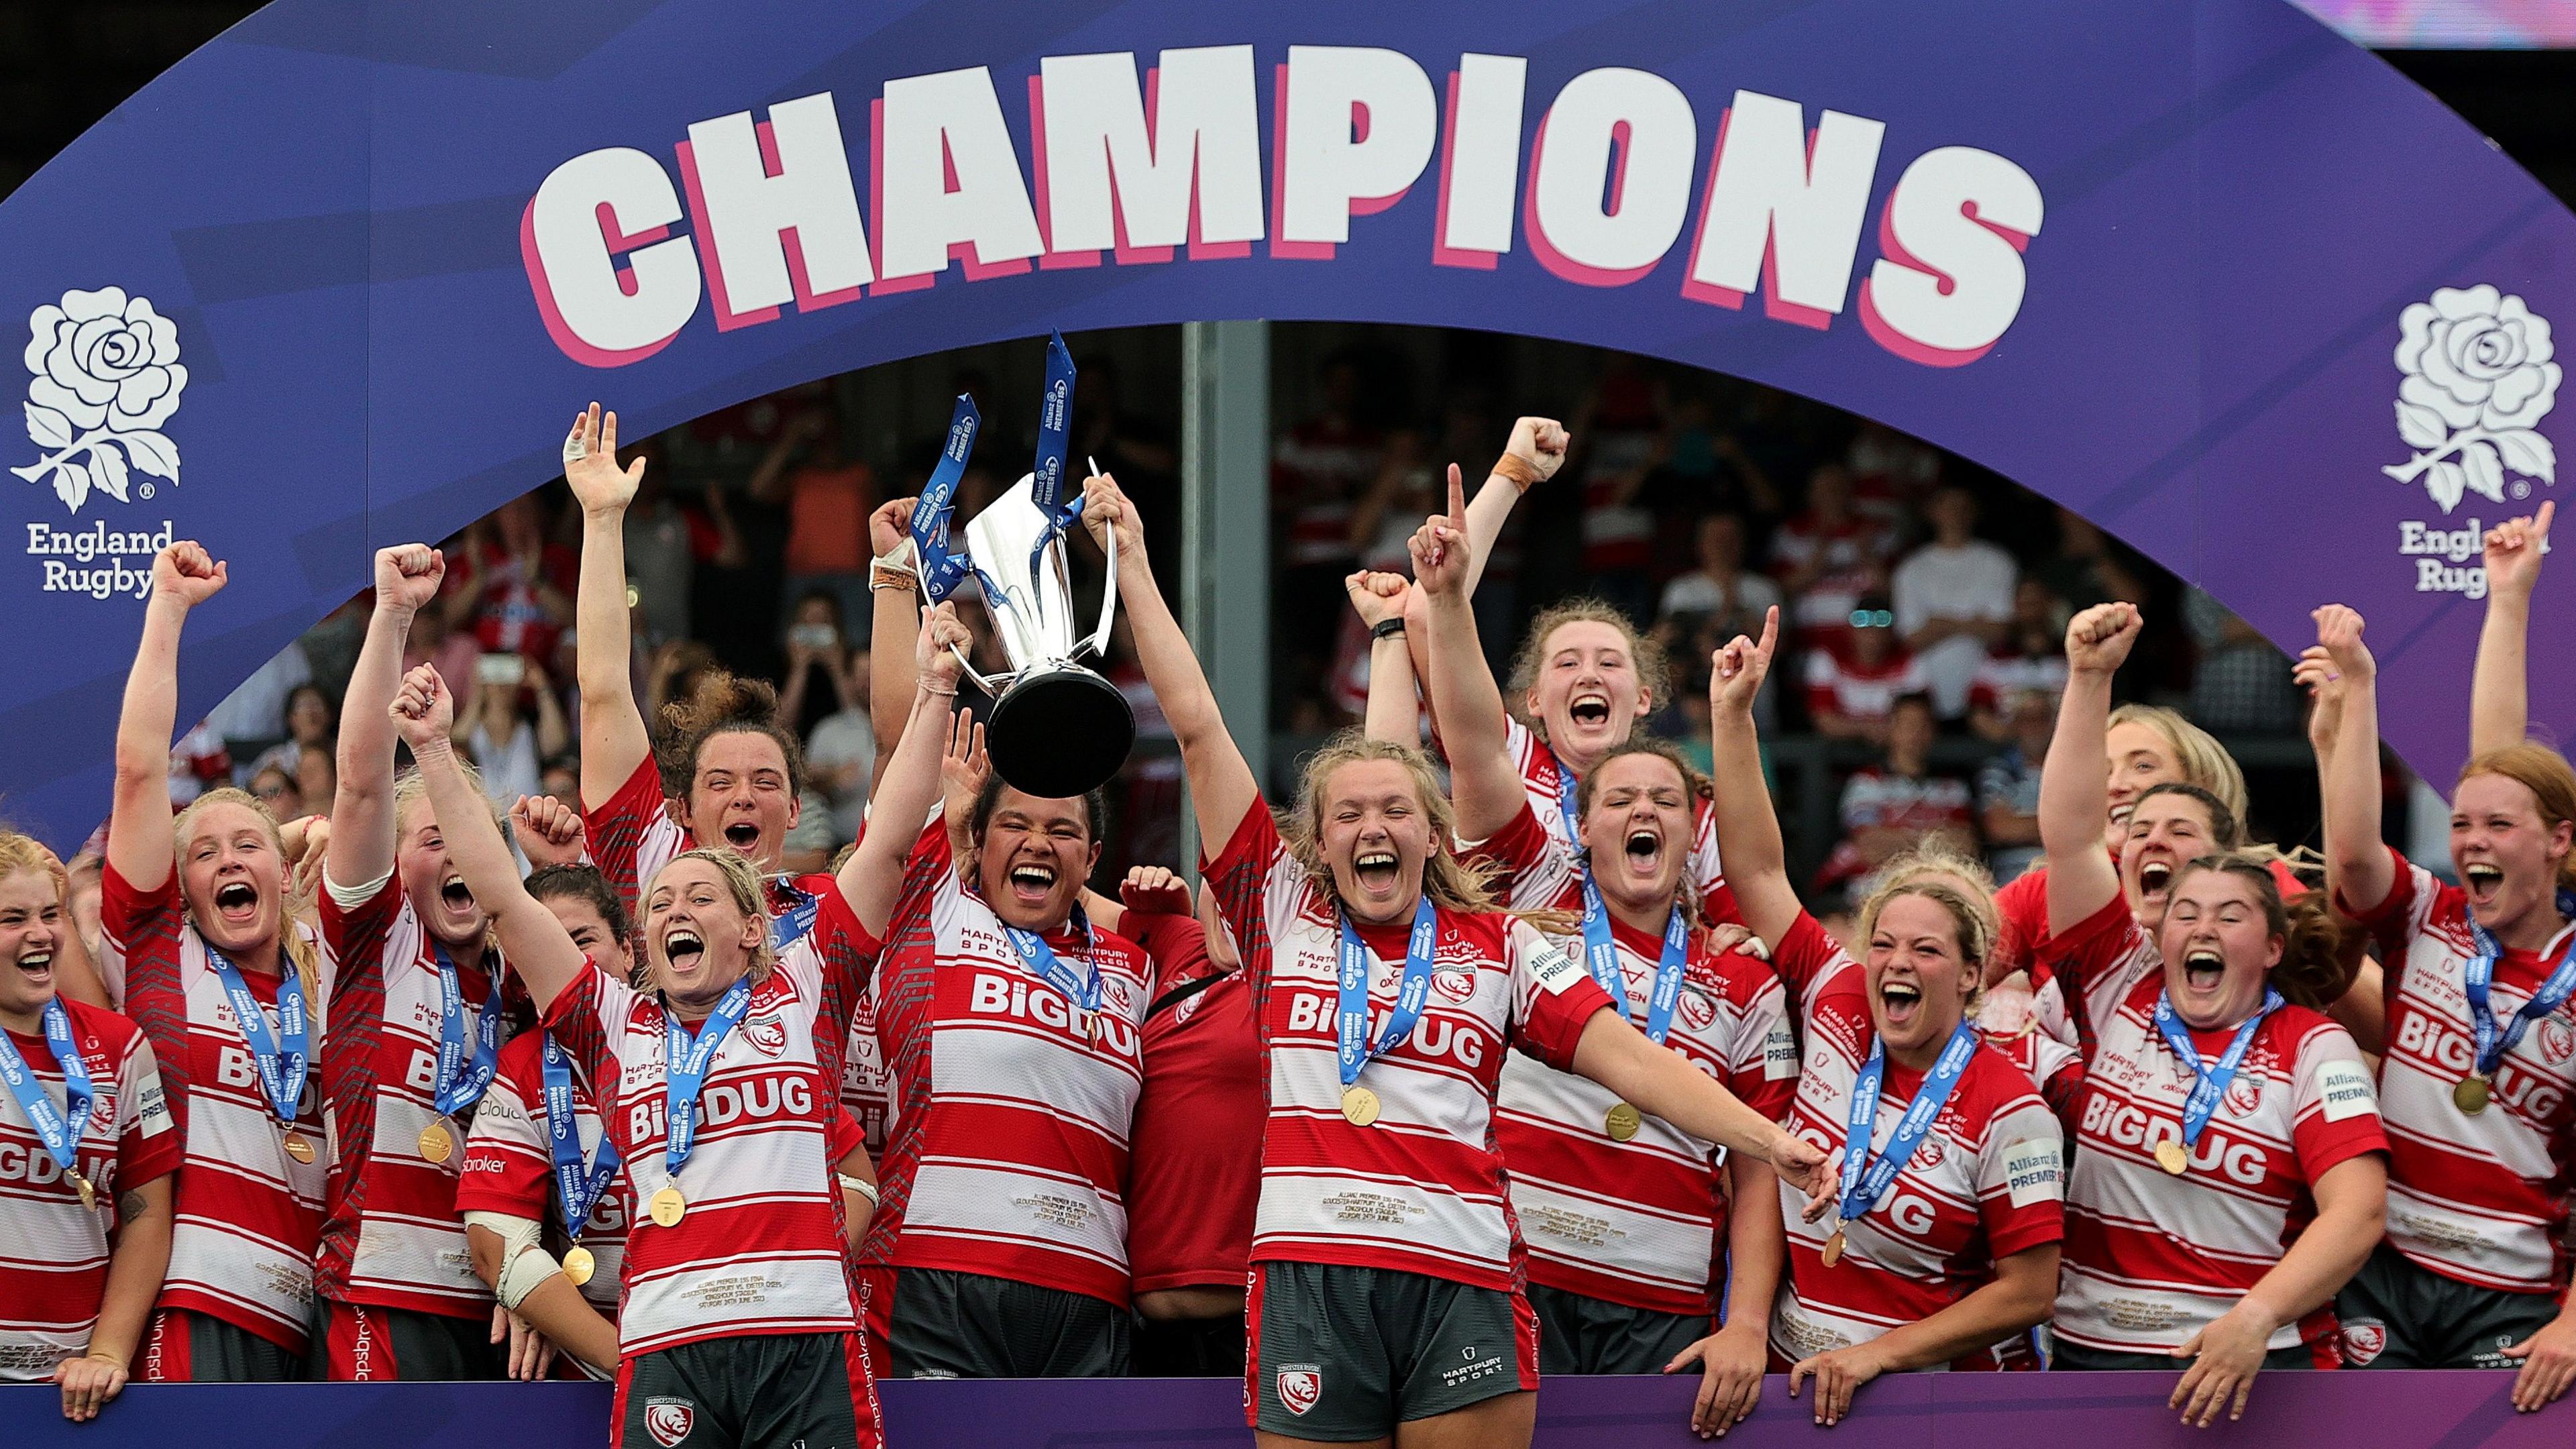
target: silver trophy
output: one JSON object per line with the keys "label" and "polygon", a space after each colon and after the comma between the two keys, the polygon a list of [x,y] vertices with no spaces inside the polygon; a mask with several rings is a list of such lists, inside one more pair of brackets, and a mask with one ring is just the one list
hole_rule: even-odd
{"label": "silver trophy", "polygon": [[1005,782],[1030,795],[1052,799],[1082,795],[1115,777],[1130,752],[1136,732],[1132,709],[1115,685],[1077,661],[1085,655],[1106,656],[1117,593],[1117,557],[1114,531],[1107,548],[1103,595],[1096,627],[1088,636],[1077,637],[1062,534],[1050,535],[1047,516],[1033,499],[1034,474],[1025,476],[966,525],[968,550],[990,619],[1013,668],[990,677],[966,663],[966,674],[995,701],[986,723],[986,746],[992,766]]}

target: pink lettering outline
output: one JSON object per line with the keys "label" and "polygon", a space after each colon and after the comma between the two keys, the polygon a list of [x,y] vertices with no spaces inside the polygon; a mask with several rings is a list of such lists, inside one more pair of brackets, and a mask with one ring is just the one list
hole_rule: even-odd
{"label": "pink lettering outline", "polygon": [[[1136,247],[1129,244],[1123,213],[1123,200],[1112,171],[1110,196],[1113,212],[1113,256],[1122,265],[1171,262],[1175,251],[1171,246]],[[1149,153],[1158,163],[1162,161],[1159,145],[1159,66],[1147,68],[1144,101],[1144,119]],[[1197,211],[1196,156],[1194,148],[1191,166],[1191,192],[1185,204],[1194,231]]]}
{"label": "pink lettering outline", "polygon": [[[683,139],[675,148],[701,263],[718,330],[727,331],[776,320],[781,311],[776,305],[748,313],[734,313],[729,304],[705,209],[692,143]],[[802,314],[860,299],[866,288],[862,283],[828,294],[816,294],[809,279],[799,228],[790,225],[777,233],[798,311]],[[755,134],[766,177],[783,176],[783,166],[770,120],[755,122]]]}
{"label": "pink lettering outline", "polygon": [[[1778,294],[1776,219],[1766,221],[1763,255],[1757,270],[1763,289],[1765,315],[1773,319],[1828,331],[1835,315],[1823,309],[1785,302]],[[1718,168],[1723,156],[1731,115],[1731,106],[1722,113],[1703,191],[1701,211],[1693,233],[1688,255],[1691,266],[1695,266],[1714,199]],[[1696,279],[1686,267],[1681,294],[1687,299],[1740,311],[1746,294]],[[1820,128],[1810,127],[1807,132],[1805,164],[1808,176],[1812,178],[1814,152]]]}
{"label": "pink lettering outline", "polygon": [[[614,351],[597,348],[577,337],[560,313],[534,237],[534,196],[523,210],[520,232],[523,265],[530,283],[533,297],[549,336],[566,356],[584,365],[604,369],[624,366],[649,358],[678,337],[681,327],[657,341],[632,350]],[[620,233],[611,204],[603,200],[595,209],[603,240],[622,294],[635,296],[641,285],[629,266],[618,266],[617,259],[625,254],[671,237],[668,224],[632,236]]]}
{"label": "pink lettering outline", "polygon": [[[1563,280],[1582,285],[1607,288],[1628,285],[1650,274],[1664,260],[1661,256],[1635,269],[1617,270],[1590,267],[1567,258],[1548,240],[1536,208],[1537,184],[1550,112],[1543,115],[1533,138],[1527,177],[1523,187],[1523,226],[1533,254],[1546,270]],[[1624,188],[1624,177],[1627,161],[1627,121],[1613,125],[1612,144],[1617,151],[1610,186],[1612,205],[1604,214],[1613,216]]]}
{"label": "pink lettering outline", "polygon": [[885,273],[883,254],[885,215],[882,196],[883,182],[883,147],[882,122],[883,100],[881,96],[870,103],[870,211],[878,223],[871,235],[872,269],[878,276],[873,288],[877,295],[926,289],[933,284],[935,274],[924,272],[901,277],[888,277]]}
{"label": "pink lettering outline", "polygon": [[[1869,275],[1862,276],[1856,304],[1865,333],[1885,349],[1906,360],[1932,367],[1958,367],[1974,362],[1990,352],[1995,342],[1970,350],[1948,350],[1933,347],[1903,335],[1876,310]],[[1939,295],[1952,295],[1956,279],[1918,260],[1900,244],[1892,227],[1892,210],[1896,194],[1893,187],[1880,210],[1879,242],[1886,259],[1935,279]],[[2029,235],[1983,219],[1973,198],[1961,202],[1960,214],[2006,241],[2017,253],[2026,251]]]}
{"label": "pink lettering outline", "polygon": [[1272,231],[1269,252],[1272,259],[1333,260],[1337,245],[1330,242],[1287,241],[1278,235],[1284,227],[1284,187],[1288,168],[1285,147],[1285,137],[1289,100],[1289,65],[1283,62],[1274,67],[1274,149],[1271,205]]}
{"label": "pink lettering outline", "polygon": [[1438,185],[1432,257],[1434,265],[1472,269],[1495,270],[1498,266],[1501,253],[1465,248],[1452,248],[1446,244],[1447,224],[1451,200],[1460,77],[1460,72],[1454,68],[1448,74],[1444,107],[1441,170]]}
{"label": "pink lettering outline", "polygon": [[1039,270],[1046,271],[1096,267],[1100,265],[1100,255],[1096,250],[1060,251],[1056,249],[1052,235],[1049,153],[1047,147],[1042,73],[1032,73],[1028,79],[1029,110],[1035,213],[1044,249],[1039,260]]}

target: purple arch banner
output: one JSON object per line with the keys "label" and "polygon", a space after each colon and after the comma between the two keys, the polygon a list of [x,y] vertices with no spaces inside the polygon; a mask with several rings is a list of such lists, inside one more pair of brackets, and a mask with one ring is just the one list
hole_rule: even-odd
{"label": "purple arch banner", "polygon": [[[451,0],[278,0],[146,87],[0,205],[0,319],[26,315],[24,440],[3,441],[0,784],[10,814],[61,840],[103,811],[108,739],[151,548],[176,532],[230,559],[234,583],[196,622],[182,676],[189,718],[364,581],[371,546],[445,533],[554,474],[563,420],[597,396],[647,430],[817,375],[994,338],[1199,318],[1351,319],[1525,332],[1633,350],[1764,381],[1912,431],[2085,512],[2296,649],[2319,601],[2361,606],[2393,688],[2389,738],[2436,782],[2459,763],[2480,596],[2476,531],[2551,496],[2563,438],[2550,324],[2576,325],[2576,217],[2434,100],[2281,0],[1693,0],[1211,5],[1160,0]],[[2543,672],[2534,717],[2568,719],[2576,681]]]}

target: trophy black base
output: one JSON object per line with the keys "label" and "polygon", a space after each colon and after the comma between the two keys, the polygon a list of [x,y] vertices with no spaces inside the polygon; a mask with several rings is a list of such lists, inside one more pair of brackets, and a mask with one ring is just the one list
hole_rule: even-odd
{"label": "trophy black base", "polygon": [[1025,675],[997,699],[986,723],[986,747],[992,767],[1004,782],[1027,794],[1048,799],[1081,796],[1113,779],[1126,760],[1136,735],[1132,710],[1124,696],[1102,676],[1075,665]]}

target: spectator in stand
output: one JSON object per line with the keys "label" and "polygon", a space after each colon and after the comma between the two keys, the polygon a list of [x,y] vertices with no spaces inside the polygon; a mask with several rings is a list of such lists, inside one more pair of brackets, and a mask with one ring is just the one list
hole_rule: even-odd
{"label": "spectator in stand", "polygon": [[1662,593],[1659,625],[1672,624],[1677,635],[1713,630],[1721,641],[1758,636],[1766,611],[1785,603],[1780,587],[1768,578],[1745,570],[1746,528],[1742,514],[1718,511],[1700,519],[1695,536],[1696,569],[1673,579]]}
{"label": "spectator in stand", "polygon": [[225,739],[209,721],[201,721],[171,747],[169,787],[173,810],[190,803],[207,790],[231,783],[234,767]]}
{"label": "spectator in stand", "polygon": [[1180,544],[1179,455],[1168,429],[1153,418],[1124,410],[1118,367],[1110,355],[1096,354],[1079,358],[1072,417],[1073,437],[1068,458],[1094,461],[1120,478],[1128,493],[1148,510],[1149,546],[1166,557],[1175,556]]}
{"label": "spectator in stand", "polygon": [[249,793],[263,804],[277,820],[297,820],[307,813],[306,797],[294,777],[278,766],[272,764],[254,772],[248,787]]}
{"label": "spectator in stand", "polygon": [[[1423,518],[1440,508],[1439,479],[1424,452],[1425,440],[1415,431],[1406,428],[1390,434],[1380,469],[1351,515],[1350,543],[1364,571],[1399,573],[1409,570],[1408,540]],[[1345,724],[1361,719],[1367,704],[1370,640],[1356,613],[1344,609],[1328,683],[1332,702]]]}
{"label": "spectator in stand", "polygon": [[[416,614],[402,663],[406,671],[426,662],[434,666],[451,692],[460,697],[472,680],[482,650],[471,631],[450,627],[445,608],[433,606]],[[458,557],[464,544],[454,539],[441,550],[445,557]]]}
{"label": "spectator in stand", "polygon": [[572,550],[545,541],[545,516],[537,493],[516,497],[466,529],[462,549],[445,553],[450,560],[449,580],[439,604],[449,624],[472,634],[480,649],[551,659],[557,639],[572,620],[571,587],[578,565]]}
{"label": "spectator in stand", "polygon": [[841,620],[866,613],[867,520],[877,501],[873,472],[851,453],[838,409],[826,398],[788,420],[771,455],[780,458],[802,446],[801,459],[783,481],[787,520],[785,592],[801,613],[808,598],[819,592],[834,599]]}
{"label": "spectator in stand", "polygon": [[1360,419],[1361,372],[1356,355],[1339,351],[1326,359],[1318,372],[1319,400],[1316,411],[1279,440],[1272,461],[1273,527],[1280,561],[1272,616],[1280,623],[1275,642],[1299,694],[1312,695],[1329,666],[1334,640],[1346,607],[1342,580],[1357,564],[1351,537],[1352,512],[1370,480],[1379,474],[1385,439]]}
{"label": "spectator in stand", "polygon": [[2069,508],[2060,507],[2057,511],[2060,539],[2055,556],[2039,563],[2033,570],[2072,613],[2102,602],[2117,600],[2138,603],[2145,599],[2146,587],[2128,560],[2094,524]]}
{"label": "spectator in stand", "polygon": [[2221,734],[2293,734],[2300,730],[2305,712],[2289,673],[2289,659],[2265,637],[2202,590],[2189,589],[2183,601],[2187,624],[2198,646],[2199,660],[2186,713],[2205,729]]}
{"label": "spectator in stand", "polygon": [[1603,372],[1572,418],[1569,434],[1579,442],[1578,474],[1582,491],[1581,560],[1588,592],[1622,610],[1640,629],[1650,623],[1654,595],[1651,576],[1657,520],[1641,494],[1663,451],[1667,401],[1664,386],[1632,355],[1613,353],[1604,357]]}
{"label": "spectator in stand", "polygon": [[2055,724],[2056,703],[2060,691],[2024,688],[2007,692],[2001,716],[2011,741],[2004,752],[1987,761],[1979,773],[1977,793],[1980,822],[1988,849],[1988,866],[1997,883],[2010,883],[2042,856],[2038,830],[2038,803],[2041,772]]}
{"label": "spectator in stand", "polygon": [[1855,485],[1855,508],[1899,537],[1908,529],[1917,508],[1940,481],[1941,455],[1932,447],[1873,420],[1862,419],[1846,455],[1847,467]]}
{"label": "spectator in stand", "polygon": [[783,650],[788,665],[780,677],[780,722],[802,738],[825,718],[864,701],[864,695],[853,695],[847,672],[849,647],[842,602],[830,589],[815,588],[802,595],[783,633]]}
{"label": "spectator in stand", "polygon": [[1971,685],[1991,646],[2005,638],[2014,613],[2017,565],[2001,547],[1974,537],[1977,500],[1965,487],[1953,484],[1937,490],[1927,509],[1935,537],[1905,559],[1892,576],[1892,591],[1898,629],[1923,672],[1940,719],[1953,720],[1965,715]]}
{"label": "spectator in stand", "polygon": [[1864,595],[1846,617],[1847,643],[1841,653],[1829,648],[1811,649],[1806,662],[1807,711],[1814,730],[1832,739],[1861,739],[1883,745],[1887,738],[1887,723],[1897,699],[1926,689],[1922,674],[1895,638],[1893,611],[1884,597]]}
{"label": "spectator in stand", "polygon": [[1880,521],[1854,511],[1851,474],[1839,464],[1825,464],[1810,475],[1806,508],[1783,524],[1772,536],[1771,565],[1792,605],[1790,614],[1800,646],[1809,650],[1837,647],[1847,639],[1851,618],[1863,595],[1884,590],[1894,537]]}
{"label": "spectator in stand", "polygon": [[564,713],[538,657],[489,651],[481,656],[454,719],[455,739],[465,746],[479,769],[487,796],[504,811],[522,796],[543,793],[542,761],[565,751],[573,740]]}
{"label": "spectator in stand", "polygon": [[1844,833],[1819,873],[1818,888],[1844,887],[1859,895],[1871,889],[1867,879],[1886,861],[1930,836],[1941,836],[1963,855],[1975,852],[1970,788],[1963,780],[1931,773],[1927,755],[1937,735],[1937,719],[1928,695],[1917,691],[1897,698],[1887,719],[1884,762],[1857,770],[1844,785],[1839,812]]}
{"label": "spectator in stand", "polygon": [[545,795],[567,804],[579,811],[579,763],[577,753],[567,752],[549,759],[544,766],[542,781]]}
{"label": "spectator in stand", "polygon": [[[849,648],[829,674],[837,707],[812,725],[806,737],[805,761],[810,784],[823,798],[836,842],[856,841],[863,823],[878,744],[868,709],[872,657],[866,647]],[[782,719],[800,719],[797,693],[819,669],[811,665],[793,673],[781,703]]]}
{"label": "spectator in stand", "polygon": [[647,649],[687,636],[690,626],[694,574],[700,553],[712,553],[716,546],[712,524],[680,506],[667,489],[665,454],[658,438],[647,440],[635,450],[648,459],[648,469],[625,523],[627,571],[637,639]]}
{"label": "spectator in stand", "polygon": [[[332,699],[318,686],[309,682],[297,685],[285,696],[282,720],[287,738],[263,751],[249,763],[245,778],[254,778],[260,772],[274,767],[302,786],[308,765],[317,760],[328,763],[334,748],[338,712]],[[289,652],[300,658],[301,652],[290,647]]]}
{"label": "spectator in stand", "polygon": [[1972,682],[1969,701],[1971,729],[1981,738],[1999,743],[2011,737],[2011,724],[2005,713],[2012,694],[2035,690],[2054,696],[2065,688],[2067,673],[2062,646],[2065,615],[2057,600],[2038,579],[2025,577],[2015,586],[2013,616],[2006,639],[1990,653]]}
{"label": "spectator in stand", "polygon": [[[259,747],[293,734],[290,716],[299,691],[309,686],[313,671],[299,639],[279,651],[211,711],[206,720],[228,743],[256,752]],[[271,760],[264,755],[255,760],[244,760],[243,778]]]}

